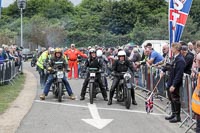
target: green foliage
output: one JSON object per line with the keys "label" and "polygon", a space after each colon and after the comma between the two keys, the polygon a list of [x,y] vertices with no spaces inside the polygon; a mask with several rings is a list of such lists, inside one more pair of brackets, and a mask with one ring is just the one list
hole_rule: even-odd
{"label": "green foliage", "polygon": [[[93,45],[114,46],[126,44],[131,41],[140,44],[145,40],[150,39],[164,39],[168,40],[168,3],[163,0],[150,0],[152,1],[144,0],[82,0],[81,4],[74,7],[72,3],[68,0],[28,0],[26,8],[23,12],[25,17],[23,18],[24,30],[24,39],[27,44],[46,46],[70,46],[70,43],[74,43],[78,46],[89,46]],[[6,8],[3,8],[2,17],[0,20],[0,28],[2,29],[0,32],[0,41],[5,43],[14,42],[20,37],[20,11],[17,6],[16,2]],[[183,41],[197,40],[200,34],[199,29],[200,24],[199,17],[200,19],[198,7],[200,6],[200,2],[196,0],[197,1],[193,1],[190,17],[185,28],[182,38]]]}
{"label": "green foliage", "polygon": [[193,0],[193,1],[190,14],[188,14],[192,17],[193,21],[197,23],[199,28],[200,24],[200,10],[199,9],[200,5],[200,1],[198,0]]}
{"label": "green foliage", "polygon": [[23,88],[23,87],[25,80],[25,75],[20,75],[19,77],[15,79],[15,81],[14,85],[9,84],[9,85],[2,86],[1,84],[0,89],[0,114],[1,114],[5,111],[16,98],[19,94],[20,92]]}

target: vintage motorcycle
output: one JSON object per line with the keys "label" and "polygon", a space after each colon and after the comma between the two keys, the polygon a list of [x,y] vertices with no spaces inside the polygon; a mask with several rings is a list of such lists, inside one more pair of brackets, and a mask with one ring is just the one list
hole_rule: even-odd
{"label": "vintage motorcycle", "polygon": [[97,79],[96,74],[99,73],[103,73],[97,69],[99,68],[89,68],[88,72],[89,70],[89,77],[90,75],[89,80],[89,92],[90,104],[93,104],[93,99],[95,98],[97,94],[101,92],[101,91],[99,87],[99,85],[96,81]]}
{"label": "vintage motorcycle", "polygon": [[31,67],[35,67],[36,65],[37,59],[36,55],[33,55],[31,62]]}
{"label": "vintage motorcycle", "polygon": [[58,98],[58,101],[61,102],[62,102],[62,98],[65,93],[64,92],[64,85],[62,79],[64,78],[65,72],[63,70],[63,66],[62,68],[63,62],[55,62],[55,65],[57,65],[53,71],[54,83],[53,81],[52,87],[52,91],[56,98]]}
{"label": "vintage motorcycle", "polygon": [[118,85],[116,89],[116,98],[118,102],[124,102],[125,105],[127,109],[129,109],[131,105],[131,89],[133,89],[131,82],[130,84],[131,74],[128,72],[122,72],[120,73],[114,74],[120,77],[124,77],[122,78],[121,78]]}

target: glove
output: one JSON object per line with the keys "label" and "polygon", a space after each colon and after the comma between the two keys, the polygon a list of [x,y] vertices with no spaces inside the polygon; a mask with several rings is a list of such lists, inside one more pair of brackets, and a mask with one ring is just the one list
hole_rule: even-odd
{"label": "glove", "polygon": [[46,70],[51,71],[52,69],[52,67],[48,67],[48,69]]}
{"label": "glove", "polygon": [[45,62],[43,65],[44,70],[45,69],[47,68],[47,64]]}
{"label": "glove", "polygon": [[69,68],[67,68],[67,72],[70,72],[72,70]]}

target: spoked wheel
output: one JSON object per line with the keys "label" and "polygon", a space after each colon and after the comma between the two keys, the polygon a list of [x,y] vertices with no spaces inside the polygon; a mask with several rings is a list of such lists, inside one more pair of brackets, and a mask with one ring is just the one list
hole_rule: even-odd
{"label": "spoked wheel", "polygon": [[125,88],[125,94],[126,92],[125,99],[125,105],[127,109],[130,109],[131,103],[131,90],[126,88]]}
{"label": "spoked wheel", "polygon": [[94,87],[94,83],[89,83],[89,94],[90,100],[90,104],[93,104],[93,94],[94,96],[93,91]]}
{"label": "spoked wheel", "polygon": [[58,101],[61,102],[62,102],[62,93],[63,95],[62,89],[63,91],[62,87],[62,83],[59,83],[58,88]]}
{"label": "spoked wheel", "polygon": [[118,86],[120,87],[116,89],[118,89],[117,92],[117,101],[119,102],[123,102],[124,100],[124,94],[123,89],[124,91],[123,86]]}

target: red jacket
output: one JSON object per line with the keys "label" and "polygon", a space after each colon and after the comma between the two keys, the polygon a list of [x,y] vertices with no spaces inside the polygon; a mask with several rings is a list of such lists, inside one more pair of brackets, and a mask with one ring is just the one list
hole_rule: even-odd
{"label": "red jacket", "polygon": [[68,58],[68,60],[72,61],[76,61],[78,56],[79,55],[85,58],[87,58],[87,55],[83,54],[83,53],[76,49],[72,50],[73,49],[69,49],[64,52],[64,53]]}

